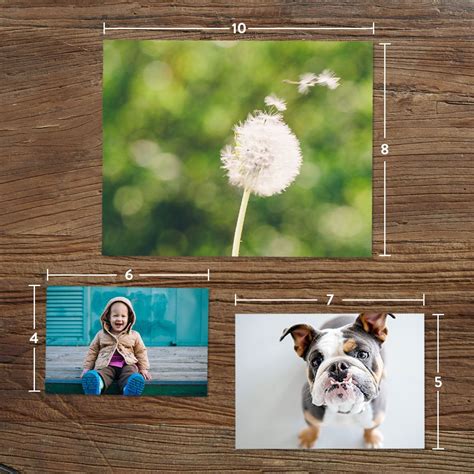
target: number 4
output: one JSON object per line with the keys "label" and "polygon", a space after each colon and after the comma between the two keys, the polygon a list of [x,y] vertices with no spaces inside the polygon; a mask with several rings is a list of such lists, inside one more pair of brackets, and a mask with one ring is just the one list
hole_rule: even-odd
{"label": "number 4", "polygon": [[29,341],[35,343],[35,344],[38,343],[38,336],[36,332],[30,337]]}

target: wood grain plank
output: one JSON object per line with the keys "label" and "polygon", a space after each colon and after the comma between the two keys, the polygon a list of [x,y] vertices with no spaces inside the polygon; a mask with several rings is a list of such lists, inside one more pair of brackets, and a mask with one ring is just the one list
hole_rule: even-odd
{"label": "wood grain plank", "polygon": [[[234,450],[233,430],[219,427],[199,428],[176,425],[161,424],[156,426],[135,425],[97,424],[72,422],[68,425],[52,423],[2,424],[2,430],[9,438],[9,444],[1,438],[0,447],[9,449],[4,459],[7,464],[25,466],[26,472],[54,472],[64,469],[88,472],[100,468],[111,472],[115,470],[151,471],[158,472],[187,471],[266,470],[287,472],[294,471],[334,471],[343,472],[364,471],[375,472],[380,470],[380,461],[388,472],[399,471],[417,472],[424,471],[470,472],[473,449],[473,432],[466,433],[465,437],[451,431],[443,432],[443,445],[447,448],[445,452],[434,452],[430,450],[367,451],[363,450],[354,451],[282,450],[277,453],[267,450]],[[426,437],[431,444],[434,440],[434,434],[430,431]]]}

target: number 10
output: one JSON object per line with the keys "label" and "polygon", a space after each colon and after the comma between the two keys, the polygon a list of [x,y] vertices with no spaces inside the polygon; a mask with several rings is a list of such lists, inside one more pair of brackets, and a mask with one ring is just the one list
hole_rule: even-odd
{"label": "number 10", "polygon": [[246,32],[246,24],[241,22],[242,23],[233,23],[232,25],[233,33],[235,34],[237,33],[242,34]]}

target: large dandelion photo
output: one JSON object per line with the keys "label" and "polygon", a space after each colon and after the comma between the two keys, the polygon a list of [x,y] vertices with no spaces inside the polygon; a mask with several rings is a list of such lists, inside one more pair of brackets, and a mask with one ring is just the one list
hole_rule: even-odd
{"label": "large dandelion photo", "polygon": [[168,41],[106,40],[104,44],[103,108],[104,149],[103,185],[103,254],[122,256],[153,255],[158,256],[371,257],[372,236],[372,42],[260,41]]}

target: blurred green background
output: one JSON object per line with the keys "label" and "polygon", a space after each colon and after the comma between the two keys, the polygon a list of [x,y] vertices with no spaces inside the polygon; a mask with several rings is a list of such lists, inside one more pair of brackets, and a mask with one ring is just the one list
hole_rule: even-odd
{"label": "blurred green background", "polygon": [[[372,236],[372,42],[256,41],[142,41],[106,40],[104,44],[103,108],[104,151],[103,185],[103,255],[230,256],[234,230],[243,190],[231,186],[221,165],[220,150],[233,141],[233,126],[256,109],[264,109],[264,96],[274,93],[288,102],[283,118],[301,142],[303,162],[300,174],[283,194],[266,197],[250,196],[242,237],[240,256],[371,257]],[[342,80],[336,91],[315,85],[306,96],[297,93],[297,86],[283,83],[284,79],[296,80],[304,72],[319,73],[328,67]]]}

